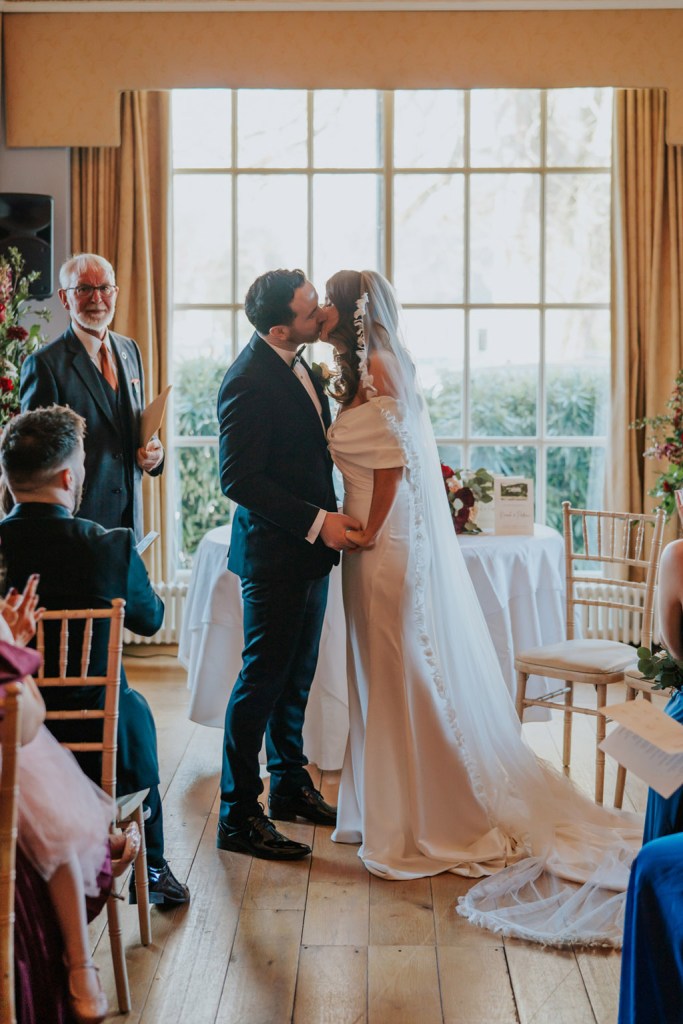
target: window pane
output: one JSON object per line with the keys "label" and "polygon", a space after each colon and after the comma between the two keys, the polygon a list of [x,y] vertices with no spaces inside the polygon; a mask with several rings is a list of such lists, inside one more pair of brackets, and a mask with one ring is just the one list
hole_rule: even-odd
{"label": "window pane", "polygon": [[219,432],[216,409],[218,392],[229,363],[206,354],[201,354],[178,363],[174,374],[175,386],[173,394],[176,435],[188,437],[199,436],[217,436]]}
{"label": "window pane", "polygon": [[610,179],[607,174],[548,174],[546,181],[546,302],[608,302],[610,293]]}
{"label": "window pane", "polygon": [[174,221],[173,236],[174,258],[174,300],[179,303],[225,303],[231,300],[232,255],[231,242],[231,181],[228,175],[181,175],[174,175]]}
{"label": "window pane", "polygon": [[379,207],[381,181],[378,175],[367,174],[345,175],[315,175],[313,186],[313,276],[322,298],[326,280],[339,269],[375,269],[380,262],[379,237],[381,215]]}
{"label": "window pane", "polygon": [[202,168],[209,167],[220,168],[229,167],[231,163],[231,95],[229,90],[198,89],[194,90],[173,90],[172,97],[173,164],[175,168]]}
{"label": "window pane", "polygon": [[405,321],[408,347],[415,360],[436,435],[445,437],[462,435],[462,386],[464,362],[464,317],[462,311],[446,310],[405,310]]}
{"label": "window pane", "polygon": [[470,162],[472,167],[537,167],[540,163],[540,92],[536,90],[516,90],[474,90],[471,94],[471,151]]}
{"label": "window pane", "polygon": [[464,93],[459,91],[440,91],[420,90],[416,91],[399,91],[394,94],[394,165],[400,168],[423,167],[462,167],[464,148]]}
{"label": "window pane", "polygon": [[394,281],[402,302],[461,302],[463,295],[464,254],[464,214],[463,179],[461,175],[445,176],[400,174],[394,180]]}
{"label": "window pane", "polygon": [[216,446],[176,448],[176,467],[175,482],[176,494],[180,496],[180,509],[176,514],[177,530],[178,558],[181,568],[189,568],[192,564],[192,558],[202,538],[208,530],[230,522],[230,503],[220,490],[218,463],[218,451]]}
{"label": "window pane", "polygon": [[491,310],[473,310],[470,315],[470,362],[471,372],[470,417],[472,434],[482,436],[515,436],[536,434],[537,416],[538,367],[540,354],[539,314],[535,311]]}
{"label": "window pane", "polygon": [[610,316],[608,310],[549,310],[546,314],[546,358],[547,432],[552,435],[568,436],[579,435],[603,435],[607,433],[609,402],[610,344]]}
{"label": "window pane", "polygon": [[548,123],[547,128],[547,164],[553,166],[611,166],[612,109],[613,91],[608,88],[576,89],[549,90],[547,96]]}
{"label": "window pane", "polygon": [[471,270],[470,293],[471,301],[479,303],[507,302],[518,303],[539,301],[539,238],[540,184],[538,175],[475,174],[471,180]]}
{"label": "window pane", "polygon": [[262,273],[278,267],[307,269],[307,217],[306,178],[302,175],[269,176],[255,175],[243,175],[237,181],[239,210],[238,217],[238,298],[242,300],[251,283]]}
{"label": "window pane", "polygon": [[605,452],[603,447],[567,447],[549,448],[547,452],[547,504],[546,519],[548,524],[562,532],[562,501],[569,501],[576,507],[597,510],[603,509],[603,496]]}
{"label": "window pane", "polygon": [[462,448],[458,445],[446,445],[438,445],[438,450],[440,461],[455,470],[463,468],[462,461]]}
{"label": "window pane", "polygon": [[[482,467],[494,474],[509,476],[521,476],[536,481],[536,452],[534,448],[521,446],[474,445],[470,449],[469,464],[467,468],[474,469]],[[536,506],[538,498],[534,485],[534,500]]]}
{"label": "window pane", "polygon": [[229,310],[175,310],[173,317],[173,359],[174,373],[182,375],[182,365],[199,355],[219,362],[226,368],[232,360],[232,315]]}
{"label": "window pane", "polygon": [[238,95],[238,162],[240,167],[266,168],[283,167],[304,167],[307,163],[307,135],[306,94],[304,90],[239,90]]}
{"label": "window pane", "polygon": [[373,91],[349,90],[318,91],[314,95],[314,165],[318,167],[378,167],[381,162],[380,150],[381,124],[378,114],[379,94]]}

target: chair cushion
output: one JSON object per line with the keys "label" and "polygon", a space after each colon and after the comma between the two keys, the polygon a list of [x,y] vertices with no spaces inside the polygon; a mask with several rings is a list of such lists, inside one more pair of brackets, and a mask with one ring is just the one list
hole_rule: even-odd
{"label": "chair cushion", "polygon": [[615,641],[596,639],[576,639],[526,650],[515,657],[515,667],[530,674],[543,674],[549,671],[598,675],[610,675],[623,673],[627,668],[635,668],[637,661],[636,649],[629,645]]}

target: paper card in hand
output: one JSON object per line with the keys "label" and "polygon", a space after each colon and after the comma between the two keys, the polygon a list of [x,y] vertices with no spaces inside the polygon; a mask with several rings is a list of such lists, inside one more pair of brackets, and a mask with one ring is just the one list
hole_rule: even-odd
{"label": "paper card in hand", "polygon": [[158,431],[162,423],[164,417],[168,396],[173,385],[168,385],[142,412],[140,420],[140,438],[139,445],[144,448]]}
{"label": "paper card in hand", "polygon": [[24,676],[35,674],[42,662],[42,656],[34,649],[22,647],[0,640],[0,684],[21,680]]}

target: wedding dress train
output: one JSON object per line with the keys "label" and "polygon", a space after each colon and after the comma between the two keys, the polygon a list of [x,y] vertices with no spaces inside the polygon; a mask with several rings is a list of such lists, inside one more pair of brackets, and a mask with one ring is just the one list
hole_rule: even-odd
{"label": "wedding dress train", "polygon": [[423,406],[417,415],[401,401],[381,396],[342,411],[328,433],[332,455],[345,480],[344,511],[366,523],[372,495],[374,468],[405,467],[395,503],[372,548],[343,556],[343,587],[348,636],[350,734],[342,774],[335,842],[360,843],[359,855],[370,872],[388,879],[409,879],[449,871],[481,879],[460,902],[458,912],[484,927],[541,942],[620,945],[630,864],[642,838],[642,818],[598,807],[558,773],[537,759],[526,743],[450,520],[431,429]]}

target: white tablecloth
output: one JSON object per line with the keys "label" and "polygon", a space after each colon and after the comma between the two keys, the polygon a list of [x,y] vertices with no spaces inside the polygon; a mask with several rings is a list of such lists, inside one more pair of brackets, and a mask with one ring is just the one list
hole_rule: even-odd
{"label": "white tablecloth", "polygon": [[[515,696],[514,652],[564,639],[564,548],[561,536],[554,529],[536,524],[534,536],[460,536],[461,550],[487,621],[509,692]],[[229,692],[240,670],[243,641],[240,579],[226,569],[230,526],[215,528],[203,538],[196,555],[180,637],[179,658],[188,671],[190,698],[189,717],[200,724],[222,728]],[[327,770],[341,768],[348,726],[345,639],[340,569],[336,567],[331,574],[328,604],[321,641],[319,661],[308,704],[304,733],[305,752],[310,760]],[[556,681],[531,677],[528,695],[538,695],[557,687]],[[528,718],[548,716],[542,709],[528,709]]]}

